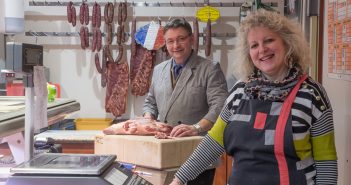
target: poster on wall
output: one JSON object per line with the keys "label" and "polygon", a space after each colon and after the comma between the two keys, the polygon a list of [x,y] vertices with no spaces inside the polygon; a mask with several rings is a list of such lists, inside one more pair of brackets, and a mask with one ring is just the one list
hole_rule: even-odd
{"label": "poster on wall", "polygon": [[328,77],[333,78],[351,81],[351,0],[329,0],[328,3],[328,57]]}

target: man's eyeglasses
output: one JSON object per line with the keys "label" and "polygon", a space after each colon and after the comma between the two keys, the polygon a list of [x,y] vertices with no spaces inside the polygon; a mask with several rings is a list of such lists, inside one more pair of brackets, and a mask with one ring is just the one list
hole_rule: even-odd
{"label": "man's eyeglasses", "polygon": [[179,44],[184,44],[187,40],[187,38],[191,35],[186,35],[188,36],[180,36],[175,39],[176,40],[171,39],[167,39],[166,41],[166,45],[172,45],[176,42]]}

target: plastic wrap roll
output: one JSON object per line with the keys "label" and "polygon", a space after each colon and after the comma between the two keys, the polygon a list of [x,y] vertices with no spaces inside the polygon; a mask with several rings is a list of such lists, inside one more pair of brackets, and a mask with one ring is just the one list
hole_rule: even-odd
{"label": "plastic wrap roll", "polygon": [[20,33],[24,32],[24,0],[1,0],[0,3],[0,33],[12,34],[13,33]]}

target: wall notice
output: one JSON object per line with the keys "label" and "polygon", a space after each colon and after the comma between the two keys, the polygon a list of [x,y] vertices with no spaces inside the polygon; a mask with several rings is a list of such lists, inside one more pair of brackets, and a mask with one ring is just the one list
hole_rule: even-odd
{"label": "wall notice", "polygon": [[328,77],[346,80],[351,81],[351,0],[329,0],[328,3]]}

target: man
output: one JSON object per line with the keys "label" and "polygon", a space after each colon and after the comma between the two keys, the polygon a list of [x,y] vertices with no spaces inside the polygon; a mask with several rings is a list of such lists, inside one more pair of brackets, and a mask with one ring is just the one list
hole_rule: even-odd
{"label": "man", "polygon": [[[157,65],[154,69],[151,86],[143,107],[144,117],[153,119],[157,119],[160,121],[174,126],[170,136],[177,137],[204,135],[212,126],[218,117],[227,96],[227,87],[224,74],[221,70],[219,63],[211,61],[199,56],[193,52],[192,48],[194,40],[190,24],[184,19],[175,19],[167,23],[164,29],[164,35],[167,49],[172,58]],[[212,169],[206,171],[194,180],[188,183],[188,185],[212,184],[215,170],[212,166]]]}

